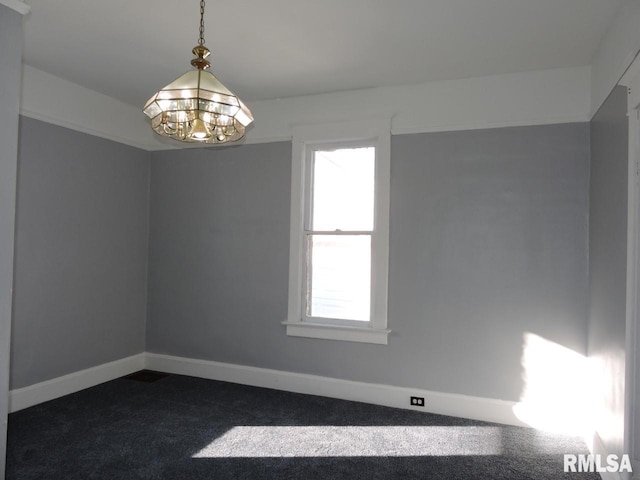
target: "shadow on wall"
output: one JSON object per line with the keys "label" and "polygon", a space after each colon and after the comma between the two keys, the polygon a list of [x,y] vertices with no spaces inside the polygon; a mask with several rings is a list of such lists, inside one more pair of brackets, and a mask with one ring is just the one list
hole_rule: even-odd
{"label": "shadow on wall", "polygon": [[588,436],[593,430],[593,398],[591,392],[593,384],[589,359],[583,355],[533,333],[525,332],[523,336],[522,371],[523,389],[519,403],[512,409],[517,418],[534,428],[575,435]]}

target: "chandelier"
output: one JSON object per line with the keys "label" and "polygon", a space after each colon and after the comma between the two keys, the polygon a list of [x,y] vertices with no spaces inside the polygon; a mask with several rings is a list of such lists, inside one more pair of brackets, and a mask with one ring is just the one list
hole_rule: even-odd
{"label": "chandelier", "polygon": [[200,24],[198,45],[192,51],[196,58],[191,60],[191,65],[197,68],[184,74],[152,96],[145,105],[143,111],[151,120],[152,129],[158,134],[184,142],[193,142],[216,144],[237,141],[245,135],[245,129],[253,120],[252,114],[239,98],[228,89],[208,70],[210,63],[207,59],[211,52],[204,46],[204,18],[205,0],[200,0]]}

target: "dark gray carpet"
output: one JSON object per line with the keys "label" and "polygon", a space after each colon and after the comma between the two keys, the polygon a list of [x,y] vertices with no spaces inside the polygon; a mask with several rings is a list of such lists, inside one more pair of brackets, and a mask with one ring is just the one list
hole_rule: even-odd
{"label": "dark gray carpet", "polygon": [[[588,453],[581,439],[527,429],[259,388],[182,376],[173,375],[153,381],[138,381],[123,378],[9,415],[7,474],[8,480],[57,479],[63,480],[202,479],[490,479],[498,480],[575,478],[577,474],[563,474],[563,453]],[[598,474],[581,473],[578,478],[585,480],[600,479]]]}

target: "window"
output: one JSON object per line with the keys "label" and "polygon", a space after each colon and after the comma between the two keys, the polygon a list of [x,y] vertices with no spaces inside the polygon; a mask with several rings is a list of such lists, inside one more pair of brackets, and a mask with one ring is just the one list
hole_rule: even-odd
{"label": "window", "polygon": [[390,140],[389,121],[369,121],[317,126],[294,127],[293,146],[289,297],[288,319],[284,322],[288,335],[327,339],[386,344],[389,331],[387,327],[387,302],[389,223]]}

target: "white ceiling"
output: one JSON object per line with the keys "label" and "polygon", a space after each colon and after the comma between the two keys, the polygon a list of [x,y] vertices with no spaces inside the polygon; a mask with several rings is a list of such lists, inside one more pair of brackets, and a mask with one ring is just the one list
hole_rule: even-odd
{"label": "white ceiling", "polygon": [[[231,1],[209,0],[206,7],[206,45],[211,51],[212,71],[250,106],[251,101],[382,86],[407,84],[589,64],[622,0],[238,0]],[[25,0],[32,10],[25,20],[25,64],[140,107],[153,93],[190,68],[191,50],[198,38],[199,0]]]}

